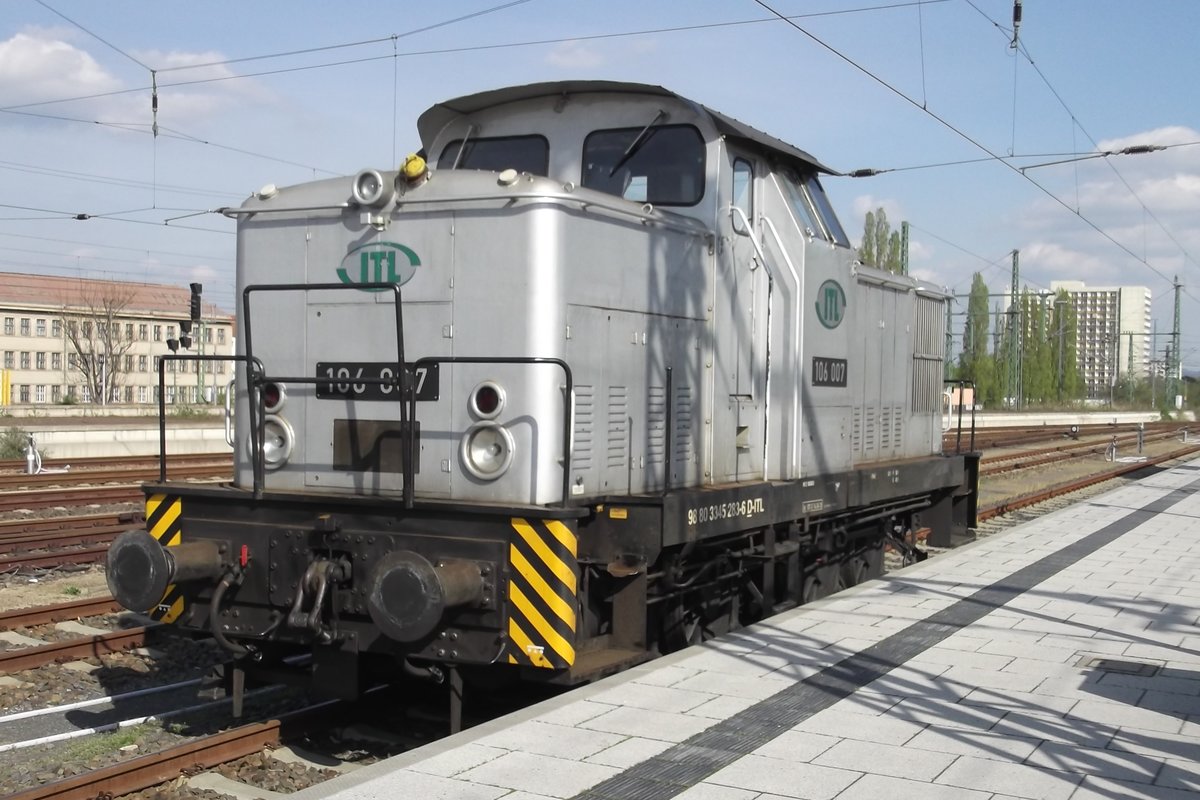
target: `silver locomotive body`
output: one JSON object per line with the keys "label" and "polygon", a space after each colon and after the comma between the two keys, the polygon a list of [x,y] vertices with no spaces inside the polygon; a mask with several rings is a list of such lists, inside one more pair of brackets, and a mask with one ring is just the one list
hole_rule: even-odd
{"label": "silver locomotive body", "polygon": [[415,669],[508,662],[582,681],[695,638],[697,630],[735,624],[878,574],[885,537],[923,526],[943,541],[973,523],[976,458],[940,451],[945,296],[931,286],[859,265],[817,179],[828,170],[805,152],[656,86],[565,81],[487,92],[432,107],[419,121],[425,159],[410,158],[398,169],[260,192],[230,214],[238,218],[239,357],[234,482],[221,489],[197,490],[169,483],[146,487],[157,508],[178,508],[173,515],[148,514],[148,533],[114,546],[109,565],[118,597],[138,575],[153,577],[134,604],[164,590],[156,614],[208,629],[244,656],[282,645],[312,647],[321,663],[343,663],[364,652],[388,653]]}

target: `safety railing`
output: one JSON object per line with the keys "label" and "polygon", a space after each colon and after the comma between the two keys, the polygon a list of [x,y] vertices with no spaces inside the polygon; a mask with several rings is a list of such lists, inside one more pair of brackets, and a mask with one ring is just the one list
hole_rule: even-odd
{"label": "safety railing", "polygon": [[[248,392],[249,424],[253,465],[253,491],[255,499],[261,499],[265,482],[265,451],[260,445],[265,436],[265,405],[262,389],[269,384],[314,385],[328,383],[328,377],[312,376],[277,376],[267,374],[261,363],[253,354],[253,335],[251,307],[251,294],[268,292],[368,290],[392,293],[394,299],[397,351],[397,364],[405,365],[403,326],[402,296],[399,284],[383,282],[355,284],[322,283],[259,284],[246,286],[243,291],[243,309],[242,324],[246,363],[246,384]],[[355,384],[392,386],[400,389],[397,395],[404,452],[412,455],[416,437],[412,429],[409,404],[402,402],[411,392],[411,381],[408,369],[397,369],[391,377],[369,378],[355,378]],[[411,461],[402,467],[407,506],[413,480],[413,465]]]}
{"label": "safety railing", "polygon": [[[948,399],[948,407],[945,418],[948,424],[947,433],[949,428],[956,428],[955,445],[955,453],[974,452],[975,448],[975,431],[976,423],[974,398],[976,394],[974,381],[948,379],[943,381],[944,390],[943,397]],[[969,441],[965,452],[962,446],[963,442],[963,412],[967,396],[970,396]],[[957,422],[955,423],[955,408],[957,408]],[[953,402],[957,396],[957,403]]]}

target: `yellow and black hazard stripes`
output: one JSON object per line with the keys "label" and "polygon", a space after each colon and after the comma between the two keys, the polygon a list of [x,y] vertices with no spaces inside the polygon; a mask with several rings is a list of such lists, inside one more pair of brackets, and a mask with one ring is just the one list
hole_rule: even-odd
{"label": "yellow and black hazard stripes", "polygon": [[[181,497],[162,494],[148,496],[146,503],[146,529],[160,544],[167,547],[178,545],[182,538],[181,520],[182,512]],[[168,586],[158,605],[149,612],[150,618],[166,623],[174,622],[183,612],[186,604],[183,594],[177,586],[173,584]]]}
{"label": "yellow and black hazard stripes", "polygon": [[145,513],[147,530],[162,546],[173,546],[179,544],[181,537],[180,517],[182,510],[181,497],[161,494],[157,494],[147,497]]}
{"label": "yellow and black hazard stripes", "polygon": [[508,616],[509,649],[507,663],[555,669],[569,668],[575,661],[576,603],[578,576],[577,539],[569,524],[556,520],[537,520],[533,522],[513,517],[509,553]]}

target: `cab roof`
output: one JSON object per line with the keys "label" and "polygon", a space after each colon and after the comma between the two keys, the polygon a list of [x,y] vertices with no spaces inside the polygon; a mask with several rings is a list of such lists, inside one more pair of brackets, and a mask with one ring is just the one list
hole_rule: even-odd
{"label": "cab roof", "polygon": [[709,117],[719,133],[731,139],[752,144],[790,160],[797,160],[823,173],[834,175],[841,174],[821,163],[805,151],[710,108],[660,86],[627,82],[592,80],[575,80],[537,83],[491,90],[464,96],[436,104],[424,112],[418,119],[418,131],[423,144],[428,148],[437,134],[457,118],[496,106],[523,100],[591,93],[645,95],[671,97],[692,106]]}

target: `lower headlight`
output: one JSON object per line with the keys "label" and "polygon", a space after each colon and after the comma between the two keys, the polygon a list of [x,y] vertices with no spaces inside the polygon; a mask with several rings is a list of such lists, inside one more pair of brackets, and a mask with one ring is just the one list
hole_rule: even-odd
{"label": "lower headlight", "polygon": [[509,467],[512,461],[514,452],[514,442],[512,436],[508,430],[495,422],[485,421],[472,426],[463,437],[461,448],[461,456],[465,467],[473,476],[485,480],[493,480],[501,476]]}
{"label": "lower headlight", "polygon": [[290,457],[294,446],[295,437],[292,427],[288,421],[282,417],[275,415],[265,415],[264,420],[262,449],[263,447],[264,464],[267,469],[277,469],[285,464]]}

